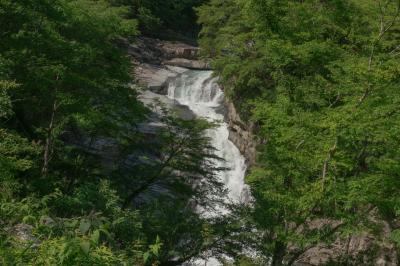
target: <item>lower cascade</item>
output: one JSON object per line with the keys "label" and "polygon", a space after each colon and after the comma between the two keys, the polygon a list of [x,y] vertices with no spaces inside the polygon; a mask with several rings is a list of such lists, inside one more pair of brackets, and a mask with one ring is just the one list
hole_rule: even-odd
{"label": "lower cascade", "polygon": [[[242,155],[239,150],[229,139],[229,130],[228,125],[224,120],[224,104],[224,95],[217,83],[217,78],[213,77],[213,71],[197,71],[189,70],[178,77],[169,83],[168,92],[168,97],[177,101],[181,104],[189,107],[196,116],[203,118],[211,122],[218,122],[218,126],[207,131],[211,140],[212,144],[216,149],[216,155],[223,159],[223,162],[219,162],[219,166],[230,170],[219,172],[220,179],[225,185],[228,190],[228,195],[226,200],[236,203],[247,202],[249,198],[249,192],[244,180],[246,169],[245,159]],[[222,265],[215,259],[212,258],[207,261],[198,261],[193,264],[197,265],[206,265],[211,266]],[[206,215],[219,215],[216,213],[206,213]]]}

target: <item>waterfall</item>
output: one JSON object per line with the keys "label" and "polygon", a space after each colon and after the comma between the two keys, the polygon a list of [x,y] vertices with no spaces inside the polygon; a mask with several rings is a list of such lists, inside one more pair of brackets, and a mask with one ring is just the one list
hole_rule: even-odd
{"label": "waterfall", "polygon": [[[229,131],[228,124],[224,121],[223,106],[224,95],[217,83],[217,78],[212,76],[212,71],[195,71],[189,70],[170,82],[168,89],[168,97],[177,101],[181,104],[188,106],[197,116],[212,122],[216,121],[219,122],[217,127],[206,131],[212,142],[211,144],[216,148],[216,155],[225,160],[217,165],[230,170],[220,172],[219,176],[228,190],[228,200],[238,203],[246,201],[248,190],[244,180],[246,169],[245,160],[238,149],[229,139]],[[222,265],[216,260],[212,258],[206,262],[203,261],[195,262],[201,265],[213,266]]]}

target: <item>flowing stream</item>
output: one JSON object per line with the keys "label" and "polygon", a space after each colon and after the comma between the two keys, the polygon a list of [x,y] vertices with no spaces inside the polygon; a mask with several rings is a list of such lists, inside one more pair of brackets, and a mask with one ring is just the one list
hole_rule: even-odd
{"label": "flowing stream", "polygon": [[[170,82],[168,89],[168,97],[178,101],[179,103],[187,106],[199,117],[205,118],[209,121],[215,121],[219,122],[217,127],[206,131],[211,139],[213,145],[217,150],[215,154],[224,159],[224,162],[219,162],[219,166],[228,168],[229,170],[220,172],[219,176],[229,191],[227,200],[229,200],[237,203],[247,201],[248,195],[248,190],[244,180],[246,169],[246,165],[245,160],[238,149],[229,139],[229,132],[228,125],[224,120],[224,107],[223,103],[224,99],[224,95],[217,83],[217,78],[212,77],[212,71],[197,71],[189,70]],[[203,265],[212,266],[221,265],[217,260],[212,258],[207,261],[203,261],[195,262]],[[217,215],[211,213],[207,215]]]}

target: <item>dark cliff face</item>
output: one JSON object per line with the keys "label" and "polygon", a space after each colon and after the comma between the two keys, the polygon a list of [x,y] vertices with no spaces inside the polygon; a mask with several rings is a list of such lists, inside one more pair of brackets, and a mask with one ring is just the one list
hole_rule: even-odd
{"label": "dark cliff face", "polygon": [[228,100],[227,99],[225,104],[227,110],[226,119],[229,125],[230,134],[229,139],[235,144],[246,159],[246,162],[249,167],[253,166],[256,162],[256,149],[258,141],[255,137],[256,129],[254,124],[250,122],[245,122],[242,120],[233,103]]}

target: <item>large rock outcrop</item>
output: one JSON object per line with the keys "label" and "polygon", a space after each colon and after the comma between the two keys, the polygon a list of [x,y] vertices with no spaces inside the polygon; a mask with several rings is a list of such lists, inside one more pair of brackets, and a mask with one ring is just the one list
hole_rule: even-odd
{"label": "large rock outcrop", "polygon": [[198,47],[178,42],[163,41],[156,39],[140,37],[132,45],[126,40],[121,40],[121,45],[126,48],[135,67],[133,73],[137,83],[145,89],[139,91],[139,98],[142,102],[153,110],[152,121],[140,125],[140,129],[148,133],[154,131],[155,128],[159,126],[155,117],[161,115],[156,106],[154,109],[154,102],[158,102],[168,109],[173,111],[180,117],[184,119],[193,119],[194,115],[188,107],[181,105],[177,102],[166,97],[168,90],[168,85],[171,80],[191,69],[205,70],[210,68],[209,64],[199,58],[200,53]]}
{"label": "large rock outcrop", "polygon": [[120,44],[127,49],[128,54],[132,56],[136,60],[139,62],[143,62],[155,64],[162,64],[162,62],[175,58],[183,58],[189,60],[198,60],[200,57],[200,48],[179,42],[166,41],[150,38],[143,37],[139,37],[132,43],[124,39],[120,40]]}
{"label": "large rock outcrop", "polygon": [[170,79],[175,77],[188,69],[205,70],[211,69],[209,61],[200,58],[200,51],[198,47],[178,42],[165,41],[143,37],[139,37],[133,44],[124,39],[120,40],[120,45],[126,49],[132,60],[135,66],[133,74],[139,84],[147,87],[153,91],[160,94],[166,94],[166,85]]}
{"label": "large rock outcrop", "polygon": [[[296,246],[289,247],[289,253],[286,260],[291,261],[293,266],[309,266],[332,265],[360,265],[383,266],[395,266],[399,265],[399,261],[395,245],[389,241],[393,229],[390,224],[379,216],[376,209],[372,209],[369,214],[369,221],[381,230],[377,235],[364,230],[352,234],[348,236],[344,236],[337,233],[334,234],[333,243],[322,243],[306,247],[301,250]],[[304,228],[312,229],[321,229],[324,227],[337,228],[343,225],[342,221],[338,221],[327,219],[315,219],[308,222],[303,226],[299,228],[299,233],[303,232]]]}

